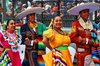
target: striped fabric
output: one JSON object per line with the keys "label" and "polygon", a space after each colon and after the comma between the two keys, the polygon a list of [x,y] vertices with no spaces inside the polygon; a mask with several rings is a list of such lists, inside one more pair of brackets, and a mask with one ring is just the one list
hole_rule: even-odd
{"label": "striped fabric", "polygon": [[99,26],[96,24],[92,22],[93,26],[94,29],[91,31],[91,39],[94,43],[92,47],[91,46],[92,52],[92,56],[93,60],[96,65],[97,66],[99,65],[100,66],[100,45],[97,35],[97,30]]}
{"label": "striped fabric", "polygon": [[42,55],[38,55],[37,62],[38,60],[38,65],[41,66],[45,66],[45,63],[42,57]]}
{"label": "striped fabric", "polygon": [[1,54],[0,59],[0,66],[11,66],[12,64],[9,56],[7,52],[7,50],[3,50],[5,51]]}
{"label": "striped fabric", "polygon": [[64,58],[62,54],[59,50],[55,49],[53,49],[53,59],[52,57],[54,64],[53,66],[60,66],[58,65],[63,66],[68,66],[66,64],[66,60]]}

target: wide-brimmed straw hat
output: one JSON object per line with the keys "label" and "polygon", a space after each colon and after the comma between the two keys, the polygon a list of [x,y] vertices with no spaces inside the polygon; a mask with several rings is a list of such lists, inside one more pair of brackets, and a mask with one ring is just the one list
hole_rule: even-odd
{"label": "wide-brimmed straw hat", "polygon": [[33,13],[38,14],[44,11],[44,9],[40,7],[28,7],[28,8],[20,13],[15,17],[20,18],[22,18],[28,15],[29,14]]}
{"label": "wide-brimmed straw hat", "polygon": [[4,9],[0,6],[0,13],[3,12]]}
{"label": "wide-brimmed straw hat", "polygon": [[72,15],[79,15],[79,12],[85,9],[89,9],[89,13],[91,13],[99,9],[100,8],[100,4],[96,3],[83,3],[79,4],[76,6],[68,10],[68,13]]}

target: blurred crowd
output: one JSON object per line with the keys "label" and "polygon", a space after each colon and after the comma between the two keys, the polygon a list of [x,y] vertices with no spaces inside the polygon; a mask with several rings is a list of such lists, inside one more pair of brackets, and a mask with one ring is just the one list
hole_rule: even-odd
{"label": "blurred crowd", "polygon": [[[43,14],[48,15],[57,15],[58,7],[57,2],[49,3],[51,2],[44,2],[42,6],[41,1],[29,1],[27,0],[26,4],[25,2],[24,4],[22,0],[17,1],[19,0],[16,0],[16,2],[13,2],[13,0],[8,1],[10,2],[6,2],[6,8],[7,12],[6,10],[6,15],[11,16],[13,13],[14,11],[14,16],[15,16],[19,13],[24,10],[28,7],[42,7],[46,10],[43,12]],[[61,14],[65,15],[69,14],[67,12],[67,10],[76,5],[76,2],[67,2],[65,5],[64,2],[65,1],[61,0],[59,4],[60,6],[60,14],[63,15]]]}
{"label": "blurred crowd", "polygon": [[[13,16],[13,18],[19,13],[24,10],[28,7],[42,7],[46,10],[41,14],[46,15],[57,15],[58,11],[58,6],[57,2],[48,2],[44,1],[42,5],[42,2],[40,1],[36,1],[28,0],[24,1],[26,0],[22,1],[24,0],[14,0],[16,1],[10,0],[6,0],[6,16],[9,16],[6,18],[12,18]],[[59,4],[60,8],[59,6],[60,16],[63,17],[65,15],[69,15],[67,11],[69,9],[75,6],[80,3],[82,2],[80,1],[77,2],[77,3],[73,1],[68,2],[68,1],[65,2],[64,0],[60,0]],[[24,19],[25,21],[26,18],[21,19],[20,20],[21,23],[23,23],[23,20]],[[81,1],[84,2],[88,2],[86,1]],[[0,0],[0,4],[1,2],[1,0]],[[100,13],[97,14],[100,15]]]}

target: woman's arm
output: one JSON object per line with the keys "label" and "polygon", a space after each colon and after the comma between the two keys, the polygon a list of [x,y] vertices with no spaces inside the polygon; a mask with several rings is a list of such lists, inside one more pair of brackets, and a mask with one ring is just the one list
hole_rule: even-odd
{"label": "woman's arm", "polygon": [[49,44],[49,39],[46,35],[43,39],[43,44],[51,50],[52,50],[52,48]]}

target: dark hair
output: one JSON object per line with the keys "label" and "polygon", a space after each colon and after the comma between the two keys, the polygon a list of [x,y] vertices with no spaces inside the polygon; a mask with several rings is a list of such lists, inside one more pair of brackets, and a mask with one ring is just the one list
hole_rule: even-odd
{"label": "dark hair", "polygon": [[[7,19],[7,23],[5,31],[6,29],[7,31],[7,26],[8,26],[10,21],[14,19],[9,19],[8,21]],[[15,21],[16,20],[14,20],[14,21]]]}
{"label": "dark hair", "polygon": [[3,48],[3,47],[0,43],[0,47]]}
{"label": "dark hair", "polygon": [[[26,15],[26,17],[30,16],[28,15],[30,14]],[[30,13],[33,14],[37,14],[35,13]],[[28,18],[27,17],[27,19],[28,19]]]}

